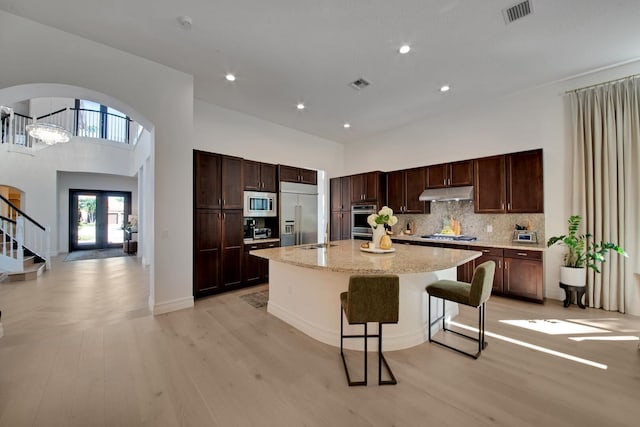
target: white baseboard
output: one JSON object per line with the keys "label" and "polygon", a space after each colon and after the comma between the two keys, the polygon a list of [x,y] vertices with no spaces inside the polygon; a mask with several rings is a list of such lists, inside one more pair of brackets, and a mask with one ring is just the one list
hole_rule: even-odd
{"label": "white baseboard", "polygon": [[154,315],[158,315],[179,310],[188,308],[192,308],[194,305],[194,300],[193,295],[189,297],[181,298],[170,301],[163,302],[154,304],[150,301],[149,306],[153,314]]}

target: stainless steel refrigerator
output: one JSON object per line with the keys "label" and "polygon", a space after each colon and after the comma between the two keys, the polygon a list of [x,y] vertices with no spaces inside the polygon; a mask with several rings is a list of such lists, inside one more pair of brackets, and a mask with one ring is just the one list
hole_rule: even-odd
{"label": "stainless steel refrigerator", "polygon": [[313,185],[284,182],[280,182],[280,226],[281,246],[288,246],[314,243],[318,243],[318,195],[317,186]]}

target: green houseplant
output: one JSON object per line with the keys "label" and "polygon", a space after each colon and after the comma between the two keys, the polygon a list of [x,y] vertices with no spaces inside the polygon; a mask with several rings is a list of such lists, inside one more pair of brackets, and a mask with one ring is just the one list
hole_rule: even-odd
{"label": "green houseplant", "polygon": [[579,228],[582,219],[580,215],[570,215],[568,222],[568,234],[559,236],[550,237],[547,242],[547,247],[551,247],[555,244],[563,244],[569,249],[564,258],[564,265],[561,267],[560,282],[574,286],[586,286],[586,268],[592,268],[595,272],[600,273],[598,263],[605,262],[605,256],[607,252],[611,250],[626,257],[627,253],[615,243],[607,242],[603,242],[597,243],[593,241],[591,233],[579,234]]}

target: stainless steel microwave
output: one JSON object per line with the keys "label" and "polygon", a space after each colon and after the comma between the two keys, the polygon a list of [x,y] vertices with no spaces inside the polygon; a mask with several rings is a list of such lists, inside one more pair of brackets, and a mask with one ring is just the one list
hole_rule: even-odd
{"label": "stainless steel microwave", "polygon": [[277,217],[277,194],[275,193],[244,191],[244,217]]}

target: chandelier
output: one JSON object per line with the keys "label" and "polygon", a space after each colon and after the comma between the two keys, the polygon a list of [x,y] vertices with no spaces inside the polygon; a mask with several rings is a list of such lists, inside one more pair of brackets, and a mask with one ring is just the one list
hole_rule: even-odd
{"label": "chandelier", "polygon": [[59,143],[65,143],[70,140],[71,132],[61,126],[49,123],[41,122],[37,122],[32,124],[27,125],[26,129],[29,135],[34,138],[39,140],[48,145],[53,145]]}

